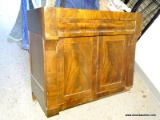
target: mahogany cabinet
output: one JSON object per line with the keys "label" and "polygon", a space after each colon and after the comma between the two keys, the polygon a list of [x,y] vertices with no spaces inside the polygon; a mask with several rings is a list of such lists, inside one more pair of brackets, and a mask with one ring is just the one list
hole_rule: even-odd
{"label": "mahogany cabinet", "polygon": [[64,8],[44,7],[28,11],[28,19],[30,51],[31,80],[31,82],[33,99],[36,98],[47,116],[51,116],[57,114],[62,110],[71,107],[97,99],[101,97],[128,90],[132,87],[133,83],[134,61],[136,42],[141,33],[142,21],[142,14],[138,13],[111,12],[92,10],[70,9]]}

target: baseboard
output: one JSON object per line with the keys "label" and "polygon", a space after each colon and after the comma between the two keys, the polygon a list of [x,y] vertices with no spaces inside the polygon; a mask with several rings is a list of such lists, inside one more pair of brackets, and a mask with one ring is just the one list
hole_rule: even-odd
{"label": "baseboard", "polygon": [[135,69],[139,75],[142,79],[143,81],[147,86],[152,93],[159,103],[160,103],[160,94],[158,90],[156,88],[151,81],[147,76],[136,62],[135,63]]}

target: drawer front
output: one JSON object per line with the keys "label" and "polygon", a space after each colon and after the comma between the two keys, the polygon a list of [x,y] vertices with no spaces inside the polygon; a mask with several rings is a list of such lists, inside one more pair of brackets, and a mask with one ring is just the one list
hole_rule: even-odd
{"label": "drawer front", "polygon": [[112,12],[100,11],[90,10],[70,9],[59,9],[57,8],[53,9],[49,8],[45,8],[44,11],[44,28],[43,26],[44,37],[48,40],[55,40],[59,37],[67,37],[92,36],[112,35],[127,35],[134,34],[136,26],[136,15],[132,13],[120,12],[122,13],[116,12]]}
{"label": "drawer front", "polygon": [[106,35],[110,35],[127,34],[133,34],[135,26],[135,21],[128,21],[110,20],[101,20],[83,19],[58,19],[58,27],[57,25],[58,32],[58,36],[61,37],[68,37],[85,36],[93,36]]}

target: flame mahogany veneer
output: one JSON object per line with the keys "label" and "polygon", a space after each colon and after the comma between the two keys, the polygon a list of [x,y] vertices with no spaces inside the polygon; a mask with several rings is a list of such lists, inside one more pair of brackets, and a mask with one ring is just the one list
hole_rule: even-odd
{"label": "flame mahogany veneer", "polygon": [[59,111],[84,103],[95,100],[99,98],[123,91],[129,90],[133,84],[134,62],[136,42],[141,33],[142,25],[142,14],[138,13],[112,12],[93,10],[72,9],[47,7],[40,8],[28,11],[28,21],[29,33],[30,53],[31,81],[33,99],[37,99],[43,110],[47,116],[52,116],[59,113]]}

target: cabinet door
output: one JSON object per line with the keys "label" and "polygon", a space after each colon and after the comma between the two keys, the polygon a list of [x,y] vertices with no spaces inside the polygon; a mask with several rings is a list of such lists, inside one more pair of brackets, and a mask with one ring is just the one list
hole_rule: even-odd
{"label": "cabinet door", "polygon": [[126,82],[125,78],[125,74],[127,55],[127,48],[128,41],[124,35],[120,35],[118,36],[101,36],[99,37],[99,41],[98,60],[98,67],[97,71],[96,88],[96,94],[110,94],[111,91],[118,90],[117,91],[125,87]]}
{"label": "cabinet door", "polygon": [[[93,80],[92,73],[94,69],[92,71],[93,57],[94,57],[93,53],[95,49],[94,50],[94,46],[96,46],[96,37],[79,37],[74,38],[61,38],[61,39],[63,42],[63,50],[64,51],[60,50],[65,53],[59,53],[61,58],[59,62],[59,68],[57,68],[62,70],[58,72],[59,76],[60,92],[60,98],[63,104],[64,103],[71,102],[77,100],[77,101],[82,103],[83,99],[90,99],[92,94],[92,84]],[[63,78],[61,77],[64,76]],[[62,57],[63,55],[63,59]]]}

